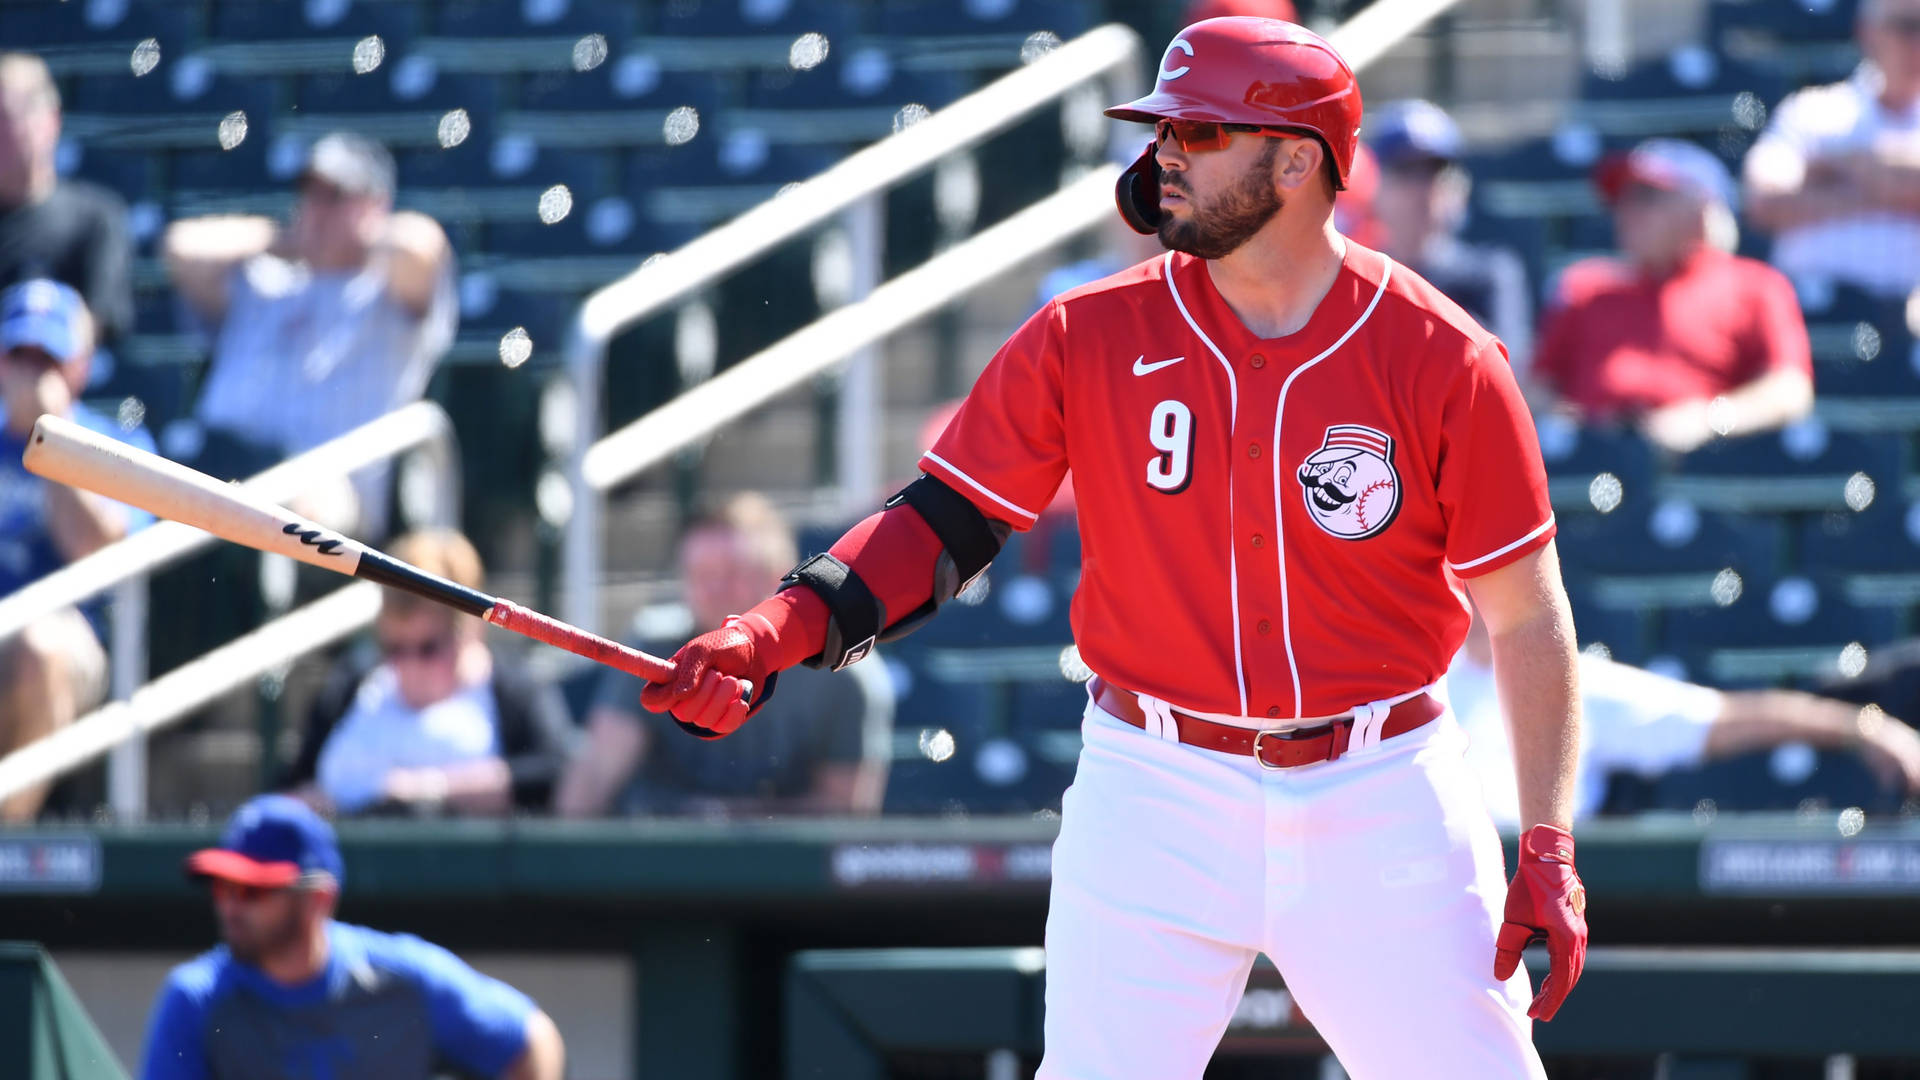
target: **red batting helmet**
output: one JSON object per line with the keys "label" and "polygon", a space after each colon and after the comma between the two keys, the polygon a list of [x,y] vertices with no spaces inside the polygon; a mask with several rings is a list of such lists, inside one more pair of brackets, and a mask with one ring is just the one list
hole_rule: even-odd
{"label": "red batting helmet", "polygon": [[[1356,152],[1362,113],[1361,94],[1352,70],[1327,41],[1301,26],[1280,20],[1251,17],[1220,17],[1193,23],[1173,39],[1162,59],[1153,93],[1105,111],[1112,118],[1149,123],[1164,117],[1299,131],[1320,140],[1333,164],[1335,188],[1344,188]],[[1152,146],[1122,177],[1117,195],[1123,217],[1138,231],[1152,233],[1159,217],[1157,170]]]}

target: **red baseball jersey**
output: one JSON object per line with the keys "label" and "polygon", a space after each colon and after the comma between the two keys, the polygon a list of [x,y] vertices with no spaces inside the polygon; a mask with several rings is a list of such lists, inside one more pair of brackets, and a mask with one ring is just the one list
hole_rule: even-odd
{"label": "red baseball jersey", "polygon": [[1075,637],[1087,666],[1119,686],[1245,726],[1334,714],[1431,685],[1441,677],[1467,633],[1469,612],[1446,570],[1466,579],[1506,565],[1549,543],[1555,530],[1534,429],[1500,343],[1417,275],[1351,240],[1335,285],[1299,333],[1264,341],[1248,331],[1214,288],[1205,261],[1174,252],[1056,297],[1024,324],[994,358],[921,466],[1015,529],[1030,528],[1071,467],[1082,542],[1083,574],[1071,608]]}

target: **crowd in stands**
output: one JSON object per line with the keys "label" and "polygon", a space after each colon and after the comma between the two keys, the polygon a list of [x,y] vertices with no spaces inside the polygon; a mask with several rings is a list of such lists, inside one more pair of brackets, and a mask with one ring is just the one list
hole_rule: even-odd
{"label": "crowd in stands", "polygon": [[[1502,339],[1541,422],[1628,432],[1667,460],[1807,421],[1819,388],[1802,295],[1849,286],[1901,303],[1920,287],[1920,0],[1861,0],[1856,31],[1864,62],[1843,82],[1798,90],[1776,105],[1735,180],[1721,149],[1661,136],[1601,157],[1589,178],[1612,223],[1613,252],[1578,259],[1550,274],[1500,242],[1470,237],[1475,182],[1468,138],[1447,111],[1425,100],[1370,106],[1364,157],[1339,208],[1342,229],[1423,275]],[[278,787],[328,814],[875,814],[886,808],[896,732],[932,728],[899,664],[873,661],[836,674],[795,668],[766,712],[729,740],[701,742],[640,705],[641,683],[610,670],[598,676],[576,712],[469,618],[390,591],[371,635],[334,658]],[[182,218],[166,228],[157,248],[181,306],[207,340],[210,361],[189,416],[163,432],[162,451],[220,477],[245,477],[421,397],[457,326],[454,245],[432,217],[396,209],[396,161],[376,140],[341,130],[307,148],[286,220],[247,215]],[[5,52],[0,60],[0,554],[0,596],[141,528],[145,514],[27,475],[18,459],[34,418],[52,412],[138,446],[153,447],[137,409],[106,416],[81,400],[135,328],[127,208],[108,190],[56,174],[62,117],[57,86],[38,57]],[[1789,742],[1857,752],[1886,791],[1920,795],[1920,737],[1900,718],[1920,716],[1919,651],[1873,640],[1868,671],[1814,695],[1780,688],[1714,689],[1592,655],[1583,667],[1589,739],[1581,812],[1602,809],[1609,773],[1658,774]],[[765,497],[742,494],[689,518],[676,555],[684,605],[635,620],[632,644],[667,656],[689,631],[751,606],[803,555],[793,529]],[[106,696],[106,618],[97,603],[47,617],[0,645],[0,756],[73,721]],[[1497,809],[1504,738],[1481,639],[1471,639],[1453,669],[1454,705],[1470,729]],[[387,536],[388,477],[377,469],[301,498],[297,510],[373,540]],[[466,537],[440,529],[392,539],[396,555],[473,589],[485,587],[480,557]],[[1041,287],[1047,296],[1151,256],[1159,249],[1114,222],[1093,257],[1058,268]],[[1014,583],[1072,541],[1070,486],[1037,540],[1005,555],[995,577]],[[32,791],[0,804],[0,821],[31,821],[47,793]],[[1015,695],[1014,708],[1063,708],[1072,722],[1071,695]],[[1038,606],[1045,588],[1000,596],[994,604]],[[1194,15],[1227,14],[1246,5],[1210,2]]]}

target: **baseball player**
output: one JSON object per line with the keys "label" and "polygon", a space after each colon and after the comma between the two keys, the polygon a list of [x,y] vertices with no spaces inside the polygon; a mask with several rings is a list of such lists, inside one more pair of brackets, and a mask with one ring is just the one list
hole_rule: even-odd
{"label": "baseball player", "polygon": [[[647,686],[642,703],[711,738],[735,729],[777,689],[777,672],[800,662],[837,669],[930,616],[986,567],[1010,531],[1030,527],[1070,467],[1077,492],[1084,567],[1071,618],[1091,679],[1082,753],[1055,847],[1049,920],[1044,1080],[1197,1079],[1231,1017],[1257,953],[1272,958],[1304,1012],[1356,1080],[1543,1077],[1528,1017],[1550,1018],[1580,975],[1585,949],[1584,893],[1574,869],[1569,804],[1577,741],[1573,639],[1536,438],[1500,343],[1420,278],[1334,230],[1330,213],[1355,151],[1362,103],[1350,68],[1324,40],[1289,22],[1232,16],[1192,24],[1165,51],[1154,92],[1107,114],[1155,125],[1155,140],[1120,181],[1120,213],[1170,252],[1053,299],[1002,347],[908,486],[823,553],[800,563],[774,596],[680,649],[673,681]],[[1509,702],[1524,824],[1513,885],[1444,695],[1443,676],[1470,623],[1448,569],[1466,581],[1489,626],[1503,699]],[[1519,950],[1545,938],[1552,969],[1530,1006]]]}

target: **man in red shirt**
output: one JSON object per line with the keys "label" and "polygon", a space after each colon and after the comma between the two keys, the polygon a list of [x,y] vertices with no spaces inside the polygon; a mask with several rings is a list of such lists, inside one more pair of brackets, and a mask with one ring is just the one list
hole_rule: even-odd
{"label": "man in red shirt", "polygon": [[[1499,342],[1422,280],[1332,227],[1333,202],[1352,165],[1362,107],[1350,68],[1325,41],[1289,22],[1235,16],[1190,25],[1165,52],[1155,91],[1108,114],[1155,124],[1156,139],[1120,180],[1121,216],[1171,251],[1050,301],[1007,341],[921,464],[923,476],[788,578],[784,590],[678,651],[673,680],[646,688],[642,703],[709,737],[737,728],[788,665],[843,666],[927,616],[985,568],[1009,531],[1029,529],[1072,468],[1084,554],[1072,625],[1092,678],[1079,765],[1053,854],[1043,1080],[1193,1080],[1201,1075],[1262,951],[1277,964],[1294,998],[1354,1078],[1541,1078],[1527,1016],[1550,1017],[1580,974],[1587,932],[1568,819],[1577,741],[1573,634],[1553,547],[1554,525],[1533,428]],[[1524,823],[1518,874],[1506,890],[1500,849],[1441,683],[1470,623],[1467,605],[1448,569],[1466,581],[1490,628],[1498,680],[1511,710]],[[1546,938],[1553,967],[1530,1011],[1519,950]]]}
{"label": "man in red shirt", "polygon": [[1734,182],[1718,159],[1697,145],[1670,139],[1648,139],[1626,155],[1606,159],[1594,179],[1613,212],[1621,258],[1586,259],[1565,269],[1547,315],[1532,372],[1556,406],[1571,408],[1586,422],[1630,422],[1655,444],[1675,452],[1688,452],[1715,437],[1772,430],[1809,412],[1813,399],[1809,340],[1794,289],[1784,276],[1762,262],[1732,255]]}

